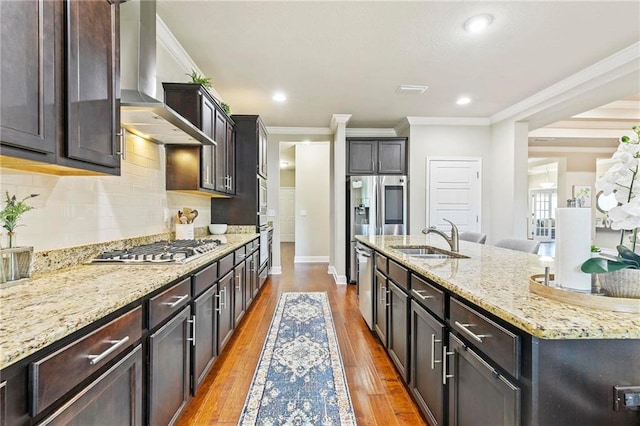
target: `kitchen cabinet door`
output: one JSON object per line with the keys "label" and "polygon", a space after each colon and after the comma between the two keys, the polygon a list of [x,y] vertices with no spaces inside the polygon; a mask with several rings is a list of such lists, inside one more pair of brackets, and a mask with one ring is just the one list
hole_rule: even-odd
{"label": "kitchen cabinet door", "polygon": [[444,404],[445,388],[442,382],[442,349],[444,345],[445,326],[416,302],[411,301],[411,328],[410,337],[411,359],[410,390],[419,408],[432,426],[440,426],[445,424],[445,408]]}
{"label": "kitchen cabinet door", "polygon": [[267,180],[267,155],[268,137],[262,121],[259,121],[258,132],[258,139],[259,143],[258,152],[258,174]]}
{"label": "kitchen cabinet door", "polygon": [[61,30],[60,8],[61,2],[45,0],[36,1],[0,1],[0,51],[0,110],[0,130],[3,154],[24,156],[31,159],[48,159],[44,154],[55,154],[59,139],[63,134],[57,126],[62,126],[61,102],[60,97],[62,75],[59,51],[56,45],[56,32]]}
{"label": "kitchen cabinet door", "polygon": [[492,366],[484,360],[471,348],[457,338],[454,334],[450,333],[449,338],[451,355],[446,355],[452,362],[447,372],[454,377],[449,379],[449,424],[457,426],[468,426],[482,424],[500,426],[519,426],[521,422],[520,407],[520,389],[503,376]]}
{"label": "kitchen cabinet door", "polygon": [[149,337],[149,387],[148,391],[149,403],[149,422],[150,426],[170,425],[174,424],[186,406],[189,399],[190,365],[190,358],[189,354],[191,325],[189,321],[191,316],[191,308],[187,306]]}
{"label": "kitchen cabinet door", "polygon": [[216,111],[214,139],[217,142],[215,158],[215,186],[217,191],[226,193],[229,192],[229,176],[227,168],[228,159],[227,146],[227,125],[225,116],[221,111]]}
{"label": "kitchen cabinet door", "polygon": [[388,286],[388,352],[392,361],[394,362],[400,374],[406,382],[408,381],[409,353],[409,329],[408,325],[409,313],[409,296],[389,279]]}
{"label": "kitchen cabinet door", "polygon": [[387,346],[387,313],[388,299],[389,297],[387,280],[386,276],[376,269],[374,279],[374,289],[375,305],[373,322],[376,333],[385,347]]}
{"label": "kitchen cabinet door", "polygon": [[80,391],[65,404],[44,420],[40,425],[86,425],[93,424],[142,426],[142,371],[143,367],[142,346],[138,345],[135,349],[94,381]]}
{"label": "kitchen cabinet door", "polygon": [[66,50],[67,102],[66,107],[67,129],[67,156],[72,159],[114,168],[120,168],[120,139],[118,135],[120,127],[119,48],[119,2],[70,0],[64,2],[66,9]]}
{"label": "kitchen cabinet door", "polygon": [[245,284],[245,264],[243,259],[234,269],[234,293],[233,291],[234,328],[238,325],[245,312],[245,302],[244,298]]}
{"label": "kitchen cabinet door", "polygon": [[218,315],[217,319],[218,325],[218,342],[217,353],[220,354],[230,338],[233,331],[233,311],[232,300],[234,288],[234,271],[232,270],[222,278],[220,280],[218,284],[218,293],[216,296],[218,300],[218,306],[217,311]]}
{"label": "kitchen cabinet door", "polygon": [[260,288],[260,281],[259,272],[260,266],[259,249],[253,253],[252,258],[252,269],[253,267],[252,274],[252,289],[254,299],[258,295]]}
{"label": "kitchen cabinet door", "polygon": [[[216,163],[215,159],[216,153],[215,147],[210,145],[203,145],[201,148],[202,151],[201,156],[201,186],[206,189],[215,190],[215,167]],[[200,126],[199,127],[206,135],[213,139],[214,137],[216,110],[213,101],[200,94],[201,104]]]}
{"label": "kitchen cabinet door", "polygon": [[217,355],[216,348],[217,344],[216,327],[216,301],[215,296],[217,292],[217,285],[214,285],[193,301],[193,316],[192,320],[195,321],[195,335],[192,341],[192,361],[193,375],[192,392],[194,396],[209,371],[215,360]]}
{"label": "kitchen cabinet door", "polygon": [[247,255],[247,259],[245,261],[244,287],[245,308],[248,310],[253,301],[254,297],[254,281],[253,276],[255,275],[254,268],[254,257],[252,252],[251,254]]}
{"label": "kitchen cabinet door", "polygon": [[236,194],[236,169],[235,164],[236,156],[235,137],[235,133],[233,124],[227,121],[226,124],[226,136],[225,140],[226,144],[226,166],[229,183],[228,192],[230,194]]}
{"label": "kitchen cabinet door", "polygon": [[368,175],[375,174],[377,170],[377,140],[350,140],[348,143],[348,162],[347,173],[350,175]]}
{"label": "kitchen cabinet door", "polygon": [[394,139],[390,140],[378,140],[377,156],[378,160],[377,169],[377,174],[406,174],[406,139]]}

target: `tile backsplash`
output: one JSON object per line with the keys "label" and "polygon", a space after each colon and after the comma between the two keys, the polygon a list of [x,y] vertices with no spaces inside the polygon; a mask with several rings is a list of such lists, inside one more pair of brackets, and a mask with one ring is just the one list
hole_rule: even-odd
{"label": "tile backsplash", "polygon": [[[59,176],[20,171],[0,167],[0,201],[4,209],[5,191],[20,198],[33,193],[41,194],[27,202],[36,208],[24,214],[16,231],[18,246],[33,246],[35,251],[47,250],[161,233],[171,231],[173,226],[171,217],[185,206],[200,211],[194,226],[206,226],[210,221],[210,198],[165,191],[165,146],[155,144],[130,134],[127,138],[127,158],[123,160],[121,176]],[[0,241],[3,247],[6,243],[6,230],[0,228],[3,232]]]}

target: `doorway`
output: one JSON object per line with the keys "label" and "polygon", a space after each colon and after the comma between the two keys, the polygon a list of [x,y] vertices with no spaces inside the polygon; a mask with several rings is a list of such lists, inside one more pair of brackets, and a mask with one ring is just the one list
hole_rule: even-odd
{"label": "doorway", "polygon": [[295,187],[282,187],[281,185],[279,193],[280,226],[280,230],[281,242],[288,242],[292,243],[295,242]]}

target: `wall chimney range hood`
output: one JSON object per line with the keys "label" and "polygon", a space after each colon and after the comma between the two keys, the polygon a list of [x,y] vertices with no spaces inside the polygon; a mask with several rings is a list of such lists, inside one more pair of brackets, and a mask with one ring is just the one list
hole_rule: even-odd
{"label": "wall chimney range hood", "polygon": [[120,5],[120,36],[121,100],[120,109],[122,126],[131,133],[159,144],[213,145],[217,143],[163,102],[155,98],[156,94],[156,5],[155,0],[131,0]]}

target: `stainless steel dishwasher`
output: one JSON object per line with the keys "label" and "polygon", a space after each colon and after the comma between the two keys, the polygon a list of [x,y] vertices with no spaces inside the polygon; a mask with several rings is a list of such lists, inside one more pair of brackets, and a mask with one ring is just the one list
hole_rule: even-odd
{"label": "stainless steel dishwasher", "polygon": [[355,252],[357,261],[357,283],[359,302],[359,308],[364,319],[370,329],[372,329],[373,321],[373,300],[372,296],[373,288],[373,251],[364,245],[356,242]]}

